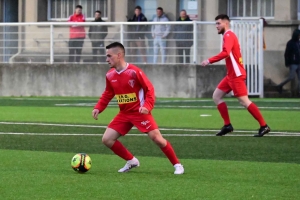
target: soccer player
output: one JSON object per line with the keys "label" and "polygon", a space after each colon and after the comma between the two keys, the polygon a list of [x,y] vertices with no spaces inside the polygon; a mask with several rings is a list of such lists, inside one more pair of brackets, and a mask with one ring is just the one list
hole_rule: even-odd
{"label": "soccer player", "polygon": [[223,99],[224,96],[231,91],[233,91],[234,96],[238,98],[239,103],[246,108],[255,119],[259,122],[260,126],[258,133],[253,137],[261,137],[270,132],[270,127],[266,123],[263,117],[258,108],[254,103],[249,100],[247,88],[245,83],[246,79],[246,72],[244,68],[241,53],[240,46],[237,38],[235,34],[229,29],[230,21],[228,16],[224,14],[220,14],[215,18],[216,22],[216,26],[218,33],[223,35],[223,50],[217,55],[206,60],[201,63],[202,66],[206,66],[212,63],[218,62],[223,59],[226,61],[227,75],[219,84],[215,90],[213,94],[213,99],[224,121],[224,125],[221,130],[221,131],[216,134],[218,136],[222,136],[234,130],[229,118],[228,109],[226,104]]}
{"label": "soccer player", "polygon": [[167,157],[175,168],[174,174],[184,174],[184,168],[180,163],[171,145],[167,140],[163,138],[153,117],[151,114],[155,101],[154,87],[143,71],[134,65],[127,63],[124,58],[125,56],[125,51],[124,47],[121,43],[115,42],[106,47],[106,60],[110,66],[111,69],[106,73],[106,87],[101,97],[92,112],[93,118],[97,120],[99,115],[107,106],[111,99],[115,96],[119,105],[120,111],[115,118],[111,121],[102,138],[102,142],[117,155],[127,161],[124,167],[117,172],[126,172],[140,165],[138,159],[132,155],[132,153],[127,150],[118,139],[121,136],[125,136],[134,125],[142,132],[145,133],[160,147],[162,151]]}

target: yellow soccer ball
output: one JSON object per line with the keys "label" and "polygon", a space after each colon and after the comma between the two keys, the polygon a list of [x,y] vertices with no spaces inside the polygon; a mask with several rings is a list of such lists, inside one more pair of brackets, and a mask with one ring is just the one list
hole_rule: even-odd
{"label": "yellow soccer ball", "polygon": [[91,167],[92,161],[89,155],[88,155],[84,153],[80,153],[76,154],[72,159],[71,162],[72,169],[73,168],[76,172],[83,173],[87,172]]}

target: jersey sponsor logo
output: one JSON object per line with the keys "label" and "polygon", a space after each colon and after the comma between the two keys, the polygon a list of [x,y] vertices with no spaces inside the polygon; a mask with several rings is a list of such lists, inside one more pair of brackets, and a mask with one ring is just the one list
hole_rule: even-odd
{"label": "jersey sponsor logo", "polygon": [[123,94],[115,95],[117,99],[118,104],[126,104],[130,103],[137,102],[137,98],[135,93],[130,93],[126,94]]}
{"label": "jersey sponsor logo", "polygon": [[110,82],[117,82],[117,80],[113,80]]}
{"label": "jersey sponsor logo", "polygon": [[132,79],[128,81],[128,83],[133,89],[135,82],[135,80]]}

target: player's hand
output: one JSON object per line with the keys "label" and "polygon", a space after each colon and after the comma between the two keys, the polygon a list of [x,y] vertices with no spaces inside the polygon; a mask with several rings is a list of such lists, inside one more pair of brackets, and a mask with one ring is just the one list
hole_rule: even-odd
{"label": "player's hand", "polygon": [[208,60],[204,60],[203,62],[202,60],[201,66],[205,67],[206,66],[210,64]]}
{"label": "player's hand", "polygon": [[140,107],[139,110],[140,113],[143,114],[149,114],[149,110],[148,109],[144,107]]}
{"label": "player's hand", "polygon": [[92,117],[96,120],[98,120],[98,116],[100,112],[98,109],[94,109],[92,112]]}

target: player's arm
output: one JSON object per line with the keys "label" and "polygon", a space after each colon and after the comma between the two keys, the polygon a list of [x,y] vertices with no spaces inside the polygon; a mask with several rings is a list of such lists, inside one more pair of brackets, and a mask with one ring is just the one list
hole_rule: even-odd
{"label": "player's arm", "polygon": [[115,95],[114,91],[110,83],[106,77],[106,87],[100,98],[98,102],[95,106],[93,111],[92,114],[95,119],[97,119],[98,114],[104,111],[108,104]]}
{"label": "player's arm", "polygon": [[230,56],[230,54],[234,44],[234,37],[231,36],[233,35],[227,34],[224,37],[223,42],[223,46],[222,51],[218,54],[210,58],[206,61],[208,63],[206,64],[211,64],[217,62]]}
{"label": "player's arm", "polygon": [[[155,99],[155,95],[154,88],[152,84],[145,74],[141,71],[138,71],[137,73],[137,77],[145,93],[145,100],[144,105],[140,108],[140,112],[146,114],[147,114],[147,110],[149,113],[154,107]],[[141,110],[144,111],[146,112],[141,112]],[[143,109],[145,108],[146,110]]]}

